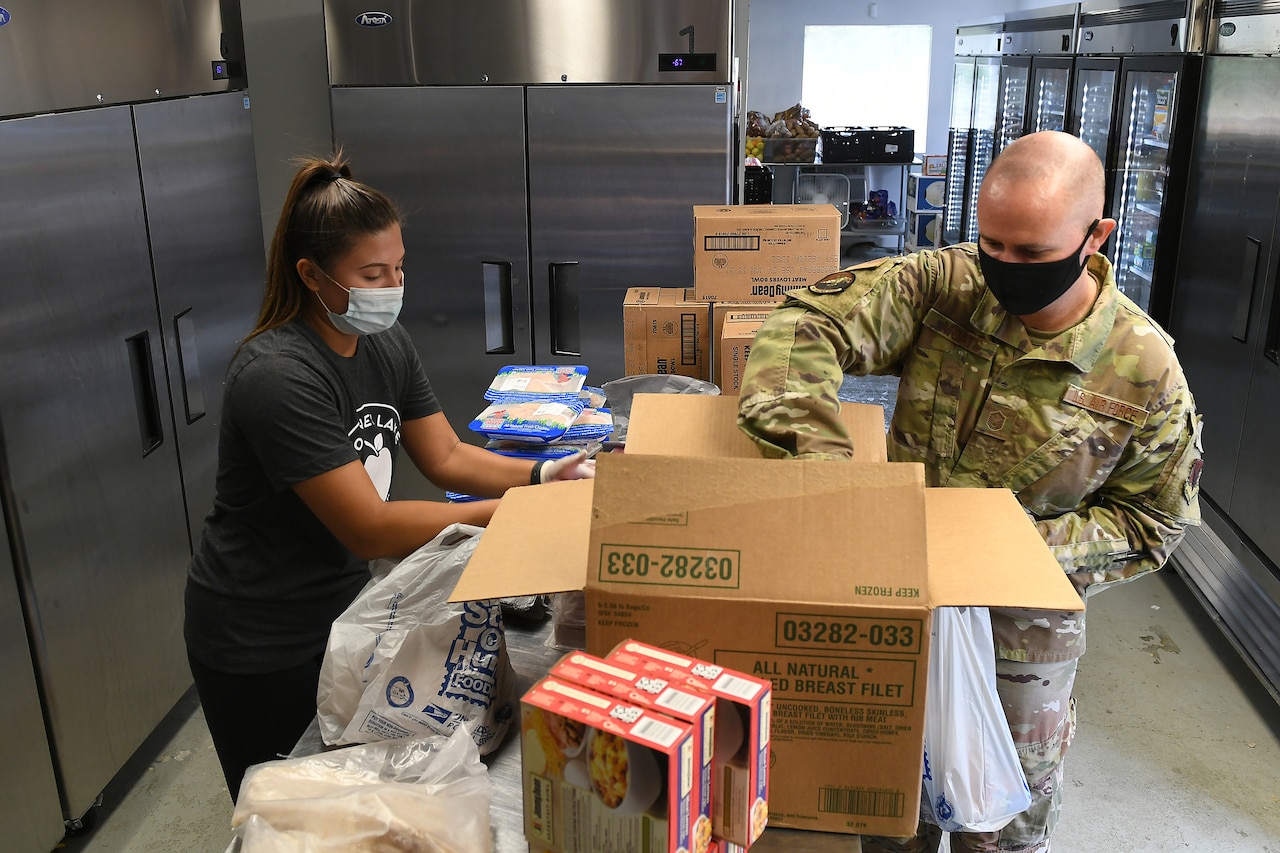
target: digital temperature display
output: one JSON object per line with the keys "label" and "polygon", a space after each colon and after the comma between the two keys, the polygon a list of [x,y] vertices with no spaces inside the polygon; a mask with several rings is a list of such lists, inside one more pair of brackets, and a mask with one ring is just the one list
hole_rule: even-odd
{"label": "digital temperature display", "polygon": [[658,61],[658,72],[713,72],[717,70],[717,53],[681,53],[667,54],[659,54]]}

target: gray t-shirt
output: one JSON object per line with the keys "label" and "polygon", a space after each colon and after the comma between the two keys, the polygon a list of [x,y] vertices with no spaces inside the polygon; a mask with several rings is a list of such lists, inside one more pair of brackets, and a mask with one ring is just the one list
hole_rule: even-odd
{"label": "gray t-shirt", "polygon": [[360,337],[355,355],[347,359],[333,352],[305,322],[296,321],[253,338],[240,349],[228,369],[220,429],[216,496],[187,575],[185,636],[189,653],[206,666],[230,673],[263,673],[292,667],[323,653],[330,625],[369,579],[367,564],[349,553],[294,493],[293,485],[355,461],[362,461],[384,500],[388,496],[403,423],[441,411],[408,334],[398,323],[386,332]]}

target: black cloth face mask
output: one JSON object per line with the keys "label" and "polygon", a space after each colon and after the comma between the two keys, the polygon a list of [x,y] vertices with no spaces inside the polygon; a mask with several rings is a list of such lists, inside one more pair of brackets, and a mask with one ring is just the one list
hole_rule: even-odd
{"label": "black cloth face mask", "polygon": [[990,291],[1003,308],[1010,313],[1019,316],[1033,315],[1047,307],[1067,292],[1087,266],[1088,258],[1082,261],[1078,258],[1100,221],[1096,218],[1089,228],[1083,241],[1075,252],[1060,260],[1038,263],[1013,263],[995,259],[983,251],[979,241],[978,248],[980,269]]}

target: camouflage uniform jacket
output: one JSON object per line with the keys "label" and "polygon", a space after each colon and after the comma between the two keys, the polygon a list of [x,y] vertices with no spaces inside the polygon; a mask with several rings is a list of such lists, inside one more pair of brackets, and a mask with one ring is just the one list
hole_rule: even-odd
{"label": "camouflage uniform jacket", "polygon": [[[972,243],[896,258],[839,272],[792,294],[770,316],[755,339],[741,388],[739,424],[767,456],[850,457],[852,443],[838,415],[837,393],[844,375],[895,374],[902,377],[887,441],[891,461],[923,463],[929,487],[1006,487],[1013,490],[1082,595],[1161,567],[1187,527],[1199,522],[1200,422],[1169,337],[1118,289],[1106,257],[1093,255],[1087,270],[1102,286],[1087,318],[1037,345],[1018,318],[1005,312],[984,285]],[[1045,661],[1074,659],[1084,652],[1083,614],[1036,611],[992,611],[998,658]]]}

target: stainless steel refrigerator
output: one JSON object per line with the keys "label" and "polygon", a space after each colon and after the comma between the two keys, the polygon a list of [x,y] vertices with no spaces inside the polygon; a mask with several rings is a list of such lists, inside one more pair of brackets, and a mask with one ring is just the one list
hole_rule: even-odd
{"label": "stainless steel refrigerator", "polygon": [[[3,507],[59,795],[55,805],[64,819],[76,822],[190,685],[182,639],[182,590],[193,537],[211,504],[222,374],[238,339],[251,327],[260,298],[263,264],[248,98],[235,74],[236,20],[223,21],[218,0],[138,0],[117,4],[67,2],[54,11],[33,0],[7,0],[8,21],[0,29],[0,79],[29,83],[0,91],[0,291],[0,422]],[[5,784],[34,771],[5,761]]]}
{"label": "stainless steel refrigerator", "polygon": [[[1111,0],[1088,0],[1081,4],[1079,46],[1086,58],[1077,59],[1077,85],[1073,92],[1073,128],[1097,150],[1105,150],[1108,192],[1106,214],[1119,222],[1116,231],[1104,249],[1115,265],[1118,287],[1159,322],[1167,321],[1170,299],[1176,278],[1177,244],[1193,122],[1196,111],[1207,10],[1203,1],[1116,3]],[[1110,115],[1104,108],[1110,97]]]}
{"label": "stainless steel refrigerator", "polygon": [[[356,175],[390,194],[406,210],[406,302],[401,320],[412,335],[445,413],[463,440],[480,441],[466,426],[484,406],[483,392],[499,367],[515,363],[587,364],[594,386],[623,375],[622,301],[627,287],[693,285],[693,205],[729,202],[738,165],[735,146],[734,3],[729,0],[663,0],[639,4],[617,0],[585,7],[551,0],[507,0],[479,7],[402,0],[382,5],[376,21],[358,0],[327,0],[325,7],[335,143],[349,153]],[[431,496],[438,493],[407,469],[396,480],[396,496]]]}
{"label": "stainless steel refrigerator", "polygon": [[957,28],[955,42],[956,57],[953,79],[951,126],[949,130],[948,164],[943,211],[943,244],[947,245],[977,239],[976,200],[981,181],[996,151],[996,133],[1001,91],[1001,73],[1000,50],[1003,20],[997,19],[966,24]]}
{"label": "stainless steel refrigerator", "polygon": [[5,828],[6,849],[18,851],[50,851],[63,834],[63,819],[28,637],[11,555],[11,544],[5,525],[0,525],[0,680],[5,686],[0,702],[0,742],[5,752],[4,771],[0,776],[0,820]]}
{"label": "stainless steel refrigerator", "polygon": [[1275,439],[1280,416],[1280,220],[1277,203],[1280,193],[1280,59],[1269,55],[1279,46],[1280,16],[1269,3],[1235,3],[1214,16],[1212,54],[1206,57],[1199,111],[1195,118],[1185,220],[1178,259],[1179,280],[1173,296],[1171,329],[1180,359],[1204,420],[1204,473],[1200,484],[1207,523],[1226,548],[1210,543],[1188,553],[1188,575],[1241,650],[1280,698],[1280,531],[1275,510],[1280,471],[1280,444]]}

